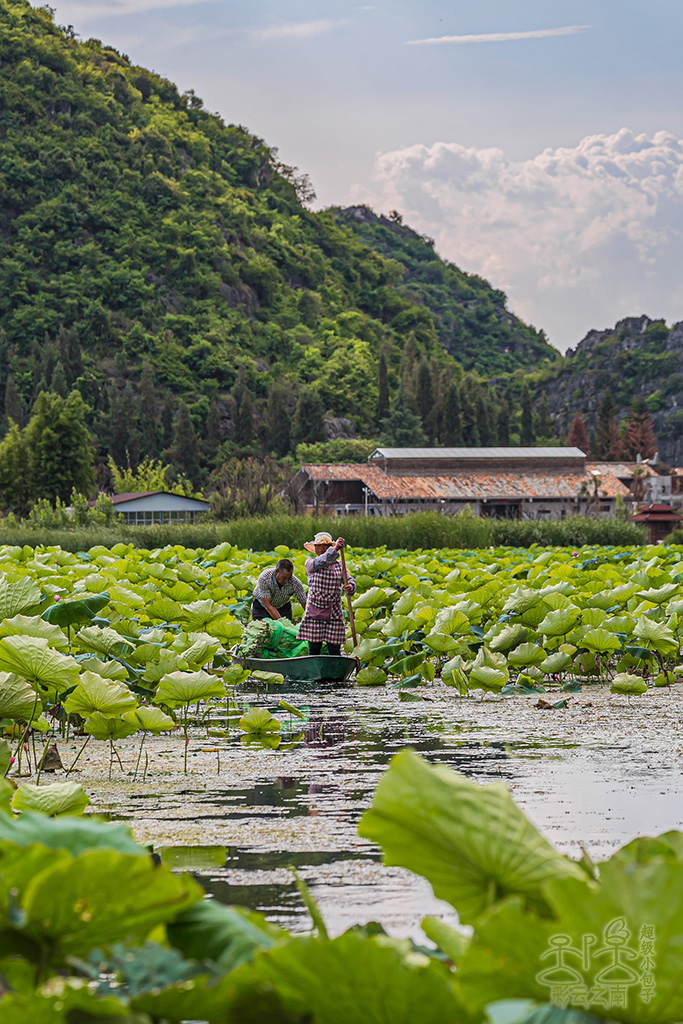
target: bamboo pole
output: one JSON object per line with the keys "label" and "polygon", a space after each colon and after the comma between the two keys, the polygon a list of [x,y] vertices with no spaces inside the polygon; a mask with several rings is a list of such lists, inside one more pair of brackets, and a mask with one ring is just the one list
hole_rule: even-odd
{"label": "bamboo pole", "polygon": [[[358,642],[350,594],[346,593],[349,616],[349,620],[354,644],[354,649],[358,644]],[[341,565],[343,581],[345,586],[349,583],[345,559],[344,550],[342,547],[340,551],[341,559]],[[356,657],[357,672],[360,672],[361,668],[360,659]]]}

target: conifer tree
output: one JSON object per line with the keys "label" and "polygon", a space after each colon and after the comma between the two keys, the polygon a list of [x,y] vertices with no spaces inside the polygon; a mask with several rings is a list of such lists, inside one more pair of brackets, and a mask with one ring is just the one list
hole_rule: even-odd
{"label": "conifer tree", "polygon": [[567,437],[566,444],[571,447],[576,447],[586,454],[590,452],[590,440],[585,421],[580,411],[575,416],[570,427]]}
{"label": "conifer tree", "polygon": [[626,447],[629,454],[634,459],[639,455],[644,459],[651,459],[657,450],[657,441],[651,417],[643,399],[635,401],[632,405],[626,429]]}
{"label": "conifer tree", "polygon": [[598,413],[598,421],[593,443],[592,454],[597,458],[609,460],[616,460],[622,457],[623,449],[623,443],[620,437],[619,427],[616,414],[616,407],[609,389],[605,394]]}
{"label": "conifer tree", "polygon": [[18,516],[24,515],[28,510],[31,496],[29,452],[25,431],[21,431],[15,420],[10,418],[8,431],[0,444],[0,502],[4,508],[9,508]]}
{"label": "conifer tree", "polygon": [[29,454],[32,497],[53,500],[58,497],[63,501],[69,500],[73,488],[87,496],[94,485],[93,457],[90,433],[86,423],[87,407],[78,391],[74,391],[65,399],[56,394],[42,392],[36,400],[25,434]]}
{"label": "conifer tree", "polygon": [[444,435],[443,439],[446,446],[456,447],[462,445],[462,420],[459,390],[454,380],[450,382],[446,395],[444,414]]}
{"label": "conifer tree", "polygon": [[291,438],[294,445],[301,443],[313,443],[323,440],[325,435],[323,422],[324,412],[323,402],[316,387],[307,386],[301,389],[292,421]]}
{"label": "conifer tree", "polygon": [[156,393],[154,374],[149,361],[145,360],[141,374],[139,394],[141,445],[144,456],[155,458],[159,455],[159,431],[158,427]]}
{"label": "conifer tree", "polygon": [[65,370],[61,360],[58,360],[55,366],[51,382],[51,391],[63,398],[65,398],[68,392]]}
{"label": "conifer tree", "polygon": [[423,432],[428,439],[432,441],[434,432],[433,426],[434,422],[434,392],[430,367],[424,354],[423,354],[418,366],[417,381],[417,399],[418,411],[422,424]]}
{"label": "conifer tree", "polygon": [[8,423],[14,422],[21,427],[23,423],[24,415],[24,406],[17,389],[14,375],[8,374],[5,392],[5,412]]}
{"label": "conifer tree", "polygon": [[550,440],[555,436],[553,420],[550,411],[546,392],[544,392],[541,398],[536,416],[536,437]]}
{"label": "conifer tree", "polygon": [[379,353],[378,368],[378,413],[377,418],[379,425],[388,416],[390,409],[389,387],[388,380],[388,370],[386,353],[383,348]]}
{"label": "conifer tree", "polygon": [[181,400],[178,404],[178,413],[174,433],[174,443],[170,453],[174,465],[191,481],[194,486],[198,486],[200,476],[199,447],[198,440],[187,405]]}
{"label": "conifer tree", "polygon": [[497,420],[497,445],[507,448],[510,444],[510,408],[506,399],[502,399],[499,404]]}
{"label": "conifer tree", "polygon": [[463,445],[476,447],[481,444],[476,419],[476,411],[472,393],[471,380],[469,377],[464,377],[460,389],[460,400],[461,412]]}
{"label": "conifer tree", "polygon": [[533,446],[535,441],[535,436],[531,397],[528,386],[525,384],[522,389],[521,404],[521,418],[520,441],[522,446]]}
{"label": "conifer tree", "polygon": [[221,432],[220,411],[218,403],[215,399],[210,406],[205,425],[205,442],[206,452],[210,460],[214,458],[221,442]]}
{"label": "conifer tree", "polygon": [[384,420],[382,440],[385,445],[396,447],[418,447],[425,444],[425,438],[422,428],[420,417],[411,410],[402,382],[399,387],[393,408],[389,416]]}
{"label": "conifer tree", "polygon": [[243,446],[251,445],[253,438],[253,406],[247,380],[245,367],[241,365],[237,380],[232,391],[232,396],[234,404],[235,427],[234,436],[236,443]]}
{"label": "conifer tree", "polygon": [[266,410],[266,427],[268,434],[266,441],[266,449],[281,457],[288,453],[291,445],[290,436],[290,397],[291,389],[285,381],[277,381],[272,384],[268,394]]}
{"label": "conifer tree", "polygon": [[172,446],[173,440],[174,416],[174,405],[172,395],[167,392],[161,411],[161,443],[162,449],[168,449]]}
{"label": "conifer tree", "polygon": [[492,440],[489,419],[489,406],[480,389],[477,394],[476,403],[476,420],[480,443],[484,447],[490,446]]}

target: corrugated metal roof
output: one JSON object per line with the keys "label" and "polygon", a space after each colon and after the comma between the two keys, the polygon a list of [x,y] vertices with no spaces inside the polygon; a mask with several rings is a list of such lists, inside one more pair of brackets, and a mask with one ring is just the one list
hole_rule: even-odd
{"label": "corrugated metal roof", "polygon": [[[362,464],[354,465],[318,465],[306,464],[302,468],[313,480],[331,482],[338,480],[355,480],[370,488],[378,500],[402,500],[421,499],[467,501],[498,498],[522,499],[526,498],[551,499],[577,498],[583,483],[588,484],[588,496],[592,493],[593,477],[579,471],[571,472],[556,471],[520,473],[489,473],[481,471],[434,476],[406,476],[386,475],[379,468]],[[628,489],[612,472],[601,472],[600,496],[611,498],[628,495]]]}
{"label": "corrugated metal roof", "polygon": [[429,459],[433,458],[450,459],[518,459],[541,458],[586,458],[585,453],[576,447],[449,447],[439,448],[435,447],[415,448],[376,448],[369,459],[381,458],[390,459]]}

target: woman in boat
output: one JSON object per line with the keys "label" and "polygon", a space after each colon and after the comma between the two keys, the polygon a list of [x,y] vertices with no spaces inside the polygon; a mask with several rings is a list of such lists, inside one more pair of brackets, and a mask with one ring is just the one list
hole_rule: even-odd
{"label": "woman in boat", "polygon": [[314,556],[306,560],[305,566],[308,582],[308,598],[305,611],[298,633],[298,639],[308,641],[310,656],[321,655],[324,642],[328,654],[340,656],[346,633],[342,603],[342,590],[352,596],[356,591],[356,584],[352,576],[348,576],[348,582],[344,584],[339,557],[344,545],[344,538],[340,537],[335,543],[328,532],[316,533],[314,540],[303,545]]}

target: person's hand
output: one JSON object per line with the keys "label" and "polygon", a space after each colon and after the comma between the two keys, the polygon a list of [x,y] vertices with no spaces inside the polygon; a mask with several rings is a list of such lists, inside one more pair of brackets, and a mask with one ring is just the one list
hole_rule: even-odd
{"label": "person's hand", "polygon": [[350,582],[345,584],[343,588],[346,594],[351,595],[353,595],[354,591],[354,586]]}
{"label": "person's hand", "polygon": [[340,537],[336,540],[335,545],[335,550],[339,551],[343,549],[345,545],[345,541],[343,537]]}

